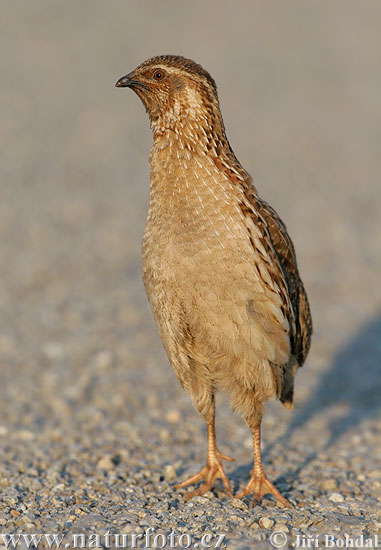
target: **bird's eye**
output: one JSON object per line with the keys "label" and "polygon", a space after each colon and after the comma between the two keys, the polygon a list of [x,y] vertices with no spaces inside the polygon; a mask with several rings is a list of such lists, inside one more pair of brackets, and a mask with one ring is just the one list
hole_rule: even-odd
{"label": "bird's eye", "polygon": [[165,72],[162,70],[157,70],[153,73],[153,77],[154,79],[159,81],[164,79],[165,75]]}

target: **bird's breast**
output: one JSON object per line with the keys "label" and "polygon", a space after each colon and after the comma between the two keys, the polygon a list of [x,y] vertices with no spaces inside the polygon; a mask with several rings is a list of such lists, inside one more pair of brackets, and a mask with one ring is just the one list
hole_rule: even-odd
{"label": "bird's breast", "polygon": [[232,303],[255,299],[256,294],[270,293],[256,267],[262,263],[257,251],[261,247],[259,230],[253,226],[250,234],[240,202],[244,199],[242,188],[231,182],[217,167],[211,158],[206,155],[195,155],[187,149],[169,147],[155,150],[151,153],[151,187],[149,211],[143,241],[143,276],[149,297],[158,293],[158,288],[166,285],[169,290],[173,288],[187,296],[202,300],[207,296],[223,306],[226,300]]}
{"label": "bird's breast", "polygon": [[232,185],[217,168],[211,159],[206,155],[193,155],[185,149],[167,147],[167,150],[160,150],[151,155],[151,184],[150,203],[143,245],[144,261],[148,262],[155,257],[156,264],[159,259],[163,269],[180,269],[190,265],[194,267],[200,262],[212,265],[233,253],[244,254],[243,248],[248,248],[248,238],[242,222],[242,213],[239,207],[240,190]]}
{"label": "bird's breast", "polygon": [[[149,211],[143,241],[143,277],[148,297],[163,340],[169,342],[179,339],[184,321],[199,344],[200,349],[211,350],[215,345],[217,352],[241,356],[250,348],[256,357],[265,356],[270,360],[284,361],[288,352],[287,321],[282,313],[279,293],[270,287],[273,283],[259,254],[261,244],[259,230],[252,226],[249,233],[246,219],[239,202],[243,199],[241,190],[232,184],[216,167],[210,159],[190,155],[180,150],[171,163],[163,151],[151,156],[151,190]],[[281,346],[272,346],[274,338],[282,342]],[[274,349],[278,349],[279,358],[274,355]]]}

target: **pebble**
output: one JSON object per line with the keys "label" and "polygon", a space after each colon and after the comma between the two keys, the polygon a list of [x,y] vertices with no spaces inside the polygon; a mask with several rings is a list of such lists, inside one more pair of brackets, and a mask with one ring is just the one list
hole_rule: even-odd
{"label": "pebble", "polygon": [[288,533],[289,531],[288,527],[284,524],[280,523],[276,523],[274,527],[273,531],[277,531],[281,532]]}
{"label": "pebble", "polygon": [[113,461],[112,462],[112,457],[108,455],[106,455],[99,460],[97,464],[97,468],[101,470],[104,470],[108,471],[114,469],[115,465]]}
{"label": "pebble", "polygon": [[192,502],[195,504],[205,505],[205,504],[209,503],[209,499],[204,497],[205,496],[195,496],[194,498],[193,496]]}
{"label": "pebble", "polygon": [[327,479],[322,481],[321,486],[322,490],[327,491],[331,491],[337,488],[337,482],[333,479]]}
{"label": "pebble", "polygon": [[24,441],[28,441],[33,440],[36,436],[37,435],[33,432],[29,430],[26,430],[23,429],[16,431],[14,435],[17,438]]}
{"label": "pebble", "polygon": [[46,357],[50,360],[57,360],[61,359],[64,355],[64,351],[62,345],[58,342],[53,341],[49,341],[44,344],[42,348],[42,351]]}
{"label": "pebble", "polygon": [[169,411],[168,412],[165,417],[168,423],[177,423],[179,422],[181,418],[180,413],[178,410],[173,409]]}
{"label": "pebble", "polygon": [[111,366],[113,361],[113,354],[111,350],[102,350],[95,355],[94,360],[94,366],[103,369],[107,368]]}
{"label": "pebble", "polygon": [[344,497],[342,494],[338,493],[332,493],[329,498],[329,500],[333,502],[338,503],[344,502]]}
{"label": "pebble", "polygon": [[175,480],[177,476],[176,472],[173,466],[171,465],[166,465],[165,470],[165,479],[170,482]]}
{"label": "pebble", "polygon": [[241,510],[246,511],[248,510],[248,506],[247,505],[243,500],[239,499],[233,497],[230,502],[232,506]]}
{"label": "pebble", "polygon": [[259,526],[265,529],[271,529],[271,528],[274,524],[274,520],[271,519],[266,517],[263,517],[259,519]]}
{"label": "pebble", "polygon": [[64,483],[60,483],[58,484],[52,488],[52,492],[60,492],[65,489],[65,485]]}
{"label": "pebble", "polygon": [[129,533],[133,531],[134,531],[135,528],[134,525],[126,525],[122,528],[122,532],[125,533]]}

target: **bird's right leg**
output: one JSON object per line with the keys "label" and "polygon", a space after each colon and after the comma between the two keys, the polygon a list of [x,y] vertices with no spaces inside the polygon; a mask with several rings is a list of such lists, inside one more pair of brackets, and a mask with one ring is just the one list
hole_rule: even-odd
{"label": "bird's right leg", "polygon": [[198,488],[186,494],[184,499],[188,500],[194,496],[201,495],[211,489],[214,480],[220,478],[228,494],[231,496],[232,494],[229,481],[224,471],[223,467],[222,460],[233,461],[234,459],[228,456],[224,455],[218,451],[215,430],[215,403],[213,398],[212,403],[207,413],[203,415],[207,425],[207,430],[208,452],[206,465],[202,468],[200,472],[193,476],[176,485],[176,488],[183,488],[187,486],[198,482],[204,479],[204,483]]}
{"label": "bird's right leg", "polygon": [[261,456],[261,417],[247,421],[251,430],[253,439],[254,457],[254,466],[250,473],[251,477],[246,487],[237,494],[235,498],[241,498],[253,492],[253,504],[258,503],[263,496],[267,494],[272,494],[279,503],[288,508],[292,508],[292,505],[280,493],[267,477],[263,468]]}

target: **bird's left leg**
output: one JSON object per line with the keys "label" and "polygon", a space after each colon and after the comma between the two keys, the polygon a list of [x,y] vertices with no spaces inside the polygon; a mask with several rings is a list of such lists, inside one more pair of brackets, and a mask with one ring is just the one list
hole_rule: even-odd
{"label": "bird's left leg", "polygon": [[281,494],[270,481],[267,477],[262,466],[261,451],[261,419],[256,418],[255,421],[249,422],[248,423],[252,433],[254,452],[254,466],[250,473],[251,477],[246,487],[236,495],[236,498],[241,498],[253,492],[253,504],[258,503],[263,496],[267,494],[272,494],[278,502],[280,502],[284,507],[292,508],[292,505]]}
{"label": "bird's left leg", "polygon": [[193,476],[176,485],[176,488],[182,488],[195,483],[204,479],[204,483],[197,489],[186,494],[185,496],[186,500],[198,495],[201,495],[210,490],[215,479],[220,478],[228,494],[231,496],[232,494],[229,481],[224,471],[223,467],[222,460],[233,461],[234,459],[228,456],[224,455],[218,450],[217,446],[215,430],[215,408],[214,397],[212,403],[208,411],[204,416],[207,426],[208,453],[206,465],[202,468],[200,472]]}

